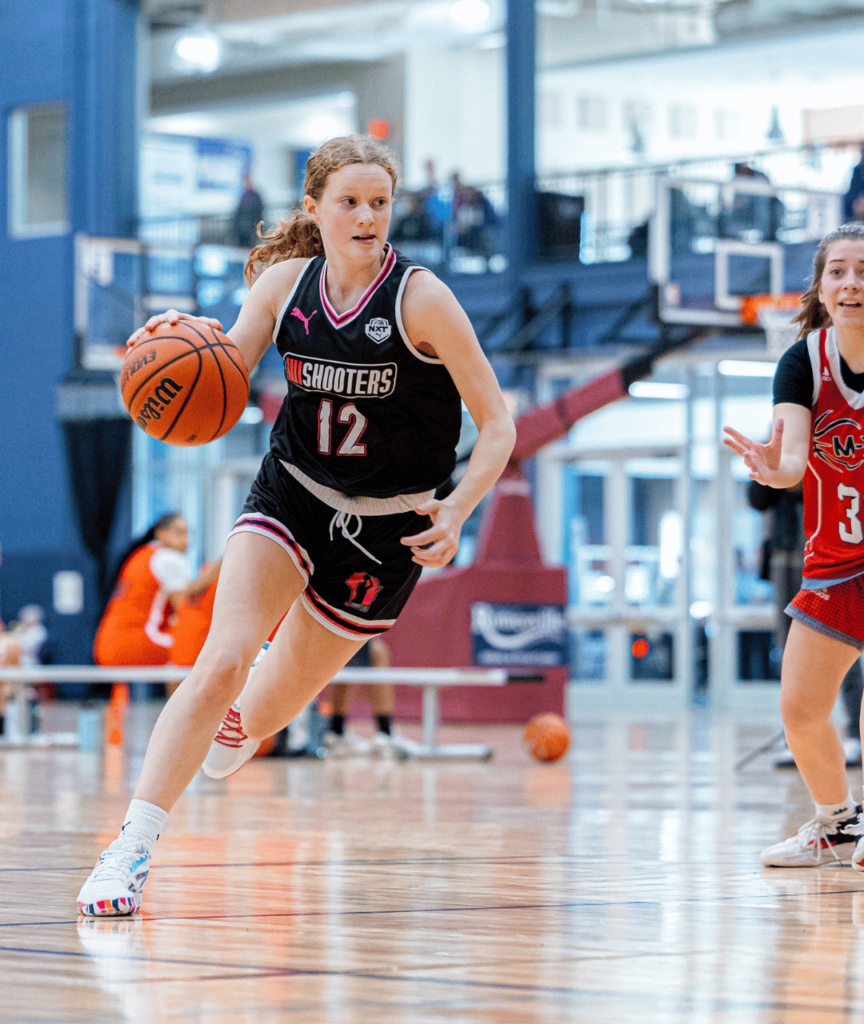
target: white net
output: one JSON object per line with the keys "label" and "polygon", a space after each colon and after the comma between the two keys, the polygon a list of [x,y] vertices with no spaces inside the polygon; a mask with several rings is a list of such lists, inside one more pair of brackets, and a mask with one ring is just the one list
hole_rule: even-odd
{"label": "white net", "polygon": [[759,310],[758,315],[759,322],[765,332],[767,352],[778,359],[796,340],[800,326],[792,320],[801,309],[777,308],[764,308]]}

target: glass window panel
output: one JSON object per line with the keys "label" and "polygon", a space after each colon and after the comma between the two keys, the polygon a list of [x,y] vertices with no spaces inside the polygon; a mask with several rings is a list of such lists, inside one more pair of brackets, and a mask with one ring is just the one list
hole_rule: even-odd
{"label": "glass window panel", "polygon": [[774,635],[772,631],[762,630],[741,630],[738,634],[738,677],[741,682],[772,680],[779,680],[782,650],[774,647]]}
{"label": "glass window panel", "polygon": [[13,111],[8,120],[9,154],[9,234],[14,237],[34,237],[65,233],[69,230],[66,188],[66,112],[64,104],[51,104]]}
{"label": "glass window panel", "polygon": [[571,677],[582,682],[601,683],[605,681],[607,660],[607,638],[605,630],[585,629],[575,629],[571,635]]}

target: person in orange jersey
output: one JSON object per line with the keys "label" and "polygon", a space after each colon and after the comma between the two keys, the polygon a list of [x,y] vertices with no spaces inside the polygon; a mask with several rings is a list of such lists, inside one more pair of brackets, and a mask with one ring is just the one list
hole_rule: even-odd
{"label": "person in orange jersey", "polygon": [[144,665],[164,665],[169,661],[174,640],[169,630],[169,620],[183,596],[204,591],[219,570],[207,572],[191,583],[185,556],[188,546],[188,523],[180,513],[170,512],[160,517],[142,537],[133,542],[124,558],[110,599],[97,630],[94,645],[95,664],[107,666]]}

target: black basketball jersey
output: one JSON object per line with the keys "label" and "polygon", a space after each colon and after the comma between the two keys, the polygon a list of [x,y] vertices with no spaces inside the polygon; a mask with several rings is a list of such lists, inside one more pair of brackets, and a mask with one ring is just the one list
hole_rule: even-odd
{"label": "black basketball jersey", "polygon": [[447,480],[454,468],[461,425],[461,399],[448,371],[440,360],[422,354],[409,342],[402,325],[401,300],[410,273],[423,270],[388,246],[380,272],[353,308],[339,315],[328,300],[325,287],[327,265],[324,256],[312,258],[305,266],[281,310],[273,336],[283,362],[288,391],[270,436],[273,455],[297,467],[314,481],[351,496],[388,497],[431,490]]}

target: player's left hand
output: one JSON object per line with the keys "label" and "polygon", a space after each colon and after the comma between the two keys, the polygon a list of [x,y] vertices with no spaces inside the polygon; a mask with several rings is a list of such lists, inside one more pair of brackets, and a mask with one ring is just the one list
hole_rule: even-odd
{"label": "player's left hand", "polygon": [[413,561],[421,566],[434,567],[441,567],[449,563],[457,553],[463,519],[453,506],[433,498],[413,510],[418,514],[431,517],[433,523],[431,527],[418,534],[401,538],[401,544],[411,547]]}

